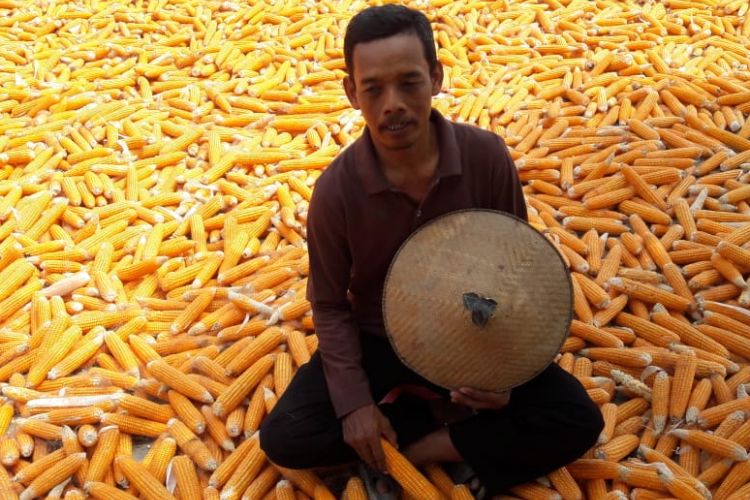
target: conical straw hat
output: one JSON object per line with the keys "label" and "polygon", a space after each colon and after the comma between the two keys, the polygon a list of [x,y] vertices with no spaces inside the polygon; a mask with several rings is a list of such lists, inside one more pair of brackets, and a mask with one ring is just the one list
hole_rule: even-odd
{"label": "conical straw hat", "polygon": [[390,341],[401,360],[411,369],[436,385],[451,389],[466,387],[489,391],[505,391],[528,381],[545,369],[554,359],[566,338],[572,317],[573,297],[570,275],[562,259],[552,244],[541,234],[521,219],[499,211],[480,209],[471,209],[452,212],[432,220],[415,231],[402,245],[392,261],[385,281],[383,304],[385,327]]}

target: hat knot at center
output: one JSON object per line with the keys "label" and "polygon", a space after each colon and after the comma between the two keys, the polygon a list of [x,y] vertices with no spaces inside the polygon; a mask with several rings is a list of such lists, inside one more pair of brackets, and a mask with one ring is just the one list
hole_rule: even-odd
{"label": "hat knot at center", "polygon": [[490,298],[481,296],[473,292],[468,292],[463,294],[463,302],[464,308],[471,312],[471,318],[474,325],[481,327],[485,327],[489,320],[492,316],[497,306],[497,302]]}

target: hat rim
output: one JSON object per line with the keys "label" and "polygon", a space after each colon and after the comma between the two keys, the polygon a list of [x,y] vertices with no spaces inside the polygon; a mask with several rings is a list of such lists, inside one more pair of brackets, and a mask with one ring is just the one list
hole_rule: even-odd
{"label": "hat rim", "polygon": [[538,376],[554,363],[570,333],[570,328],[574,314],[574,293],[571,272],[554,244],[545,237],[543,233],[537,230],[525,220],[511,213],[495,209],[479,208],[467,208],[447,212],[432,219],[415,230],[404,240],[395,253],[389,265],[384,282],[381,304],[381,308],[386,336],[397,357],[406,367],[432,384],[447,390],[456,390],[464,387],[449,387],[431,377],[419,372],[402,354],[397,347],[396,343],[388,325],[388,316],[385,311],[388,298],[388,283],[397,260],[403,249],[425,228],[442,220],[463,213],[478,213],[485,212],[502,215],[521,223],[530,229],[551,248],[558,261],[562,267],[565,280],[568,286],[568,294],[570,298],[567,316],[564,320],[564,334],[560,335],[560,341],[555,350],[555,355],[547,362],[525,379],[498,390],[480,389],[485,392],[499,393],[506,392],[529,382]]}

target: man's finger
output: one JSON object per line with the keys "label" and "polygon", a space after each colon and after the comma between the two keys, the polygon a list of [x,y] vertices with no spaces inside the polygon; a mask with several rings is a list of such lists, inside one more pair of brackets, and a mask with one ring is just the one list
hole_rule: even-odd
{"label": "man's finger", "polygon": [[370,468],[375,469],[377,468],[373,454],[372,454],[370,446],[366,443],[362,443],[355,448],[359,456]]}
{"label": "man's finger", "polygon": [[482,402],[476,401],[461,394],[457,393],[452,396],[452,402],[458,404],[470,407],[478,410],[478,406]]}
{"label": "man's finger", "polygon": [[376,470],[386,473],[387,471],[384,451],[380,442],[380,438],[379,437],[370,443],[370,447],[371,451],[374,461]]}
{"label": "man's finger", "polygon": [[496,403],[477,400],[460,394],[458,394],[451,400],[456,404],[464,405],[475,410],[495,409],[497,407]]}
{"label": "man's finger", "polygon": [[491,404],[506,403],[509,398],[509,391],[502,392],[498,393],[498,392],[481,391],[469,388],[461,388],[459,393],[475,401],[486,402]]}
{"label": "man's finger", "polygon": [[398,448],[397,436],[394,430],[389,426],[384,431],[383,435],[390,443],[394,448]]}
{"label": "man's finger", "polygon": [[491,392],[481,391],[469,388],[464,388],[460,390],[461,394],[473,400],[478,401],[485,401],[489,402],[498,400],[500,398],[500,394]]}
{"label": "man's finger", "polygon": [[398,448],[397,437],[396,433],[388,420],[384,416],[382,424],[382,432],[384,437],[396,448]]}
{"label": "man's finger", "polygon": [[454,403],[459,404],[463,404],[464,397],[461,393],[456,391],[452,391],[450,394],[451,401]]}

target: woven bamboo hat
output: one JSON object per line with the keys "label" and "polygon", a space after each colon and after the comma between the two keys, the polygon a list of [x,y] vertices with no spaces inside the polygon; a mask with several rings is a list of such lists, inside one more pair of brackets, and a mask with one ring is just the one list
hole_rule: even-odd
{"label": "woven bamboo hat", "polygon": [[432,383],[452,390],[462,387],[491,391],[505,391],[532,379],[552,362],[565,340],[572,317],[573,294],[569,272],[553,245],[541,234],[521,219],[502,212],[482,209],[471,209],[452,212],[432,220],[415,231],[402,245],[393,259],[386,277],[383,295],[383,311],[386,331],[396,353],[406,365]]}

